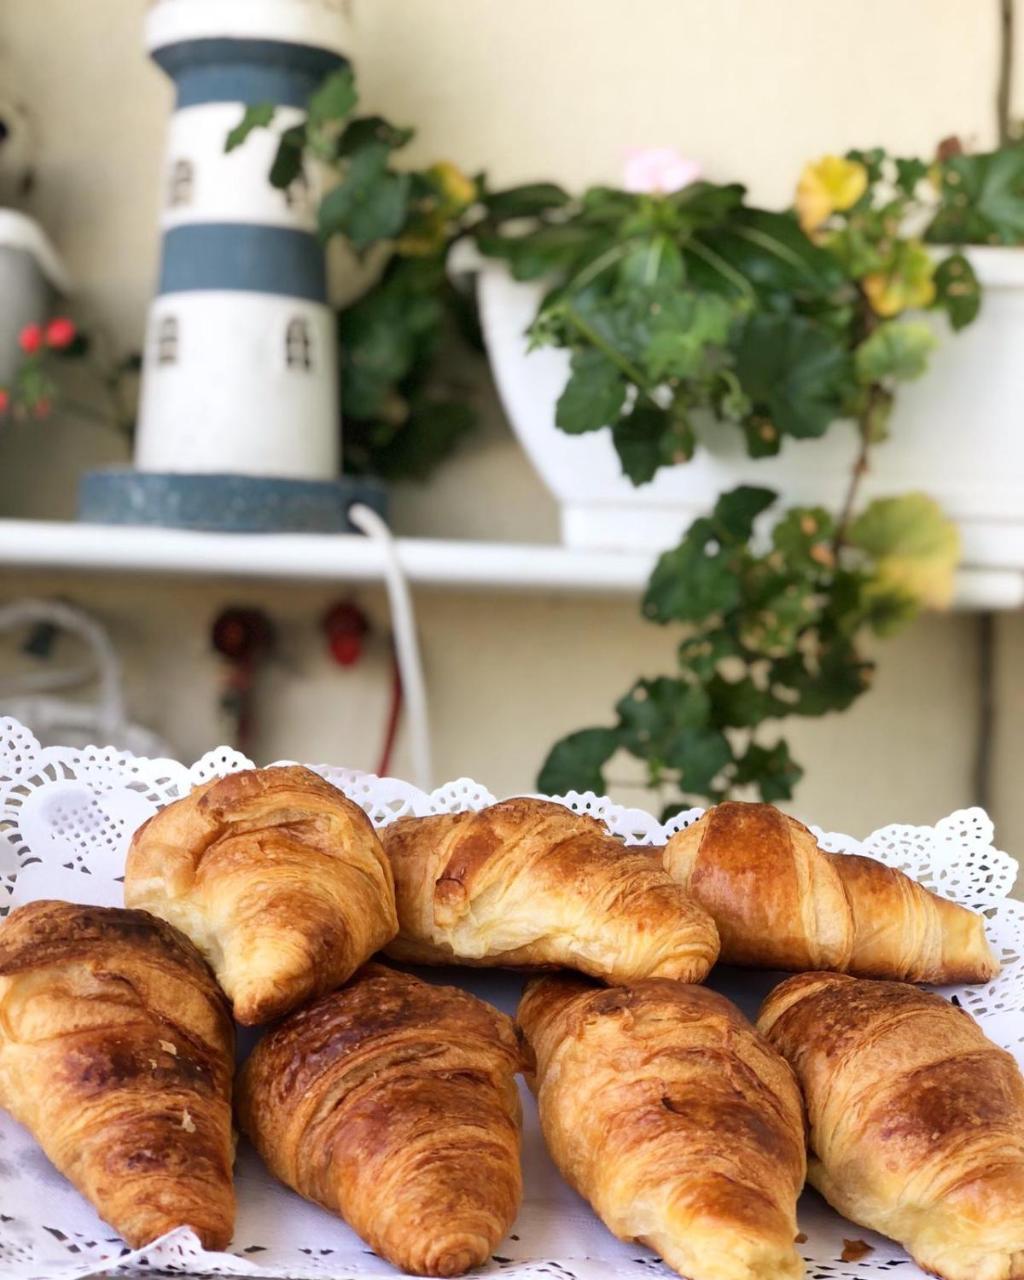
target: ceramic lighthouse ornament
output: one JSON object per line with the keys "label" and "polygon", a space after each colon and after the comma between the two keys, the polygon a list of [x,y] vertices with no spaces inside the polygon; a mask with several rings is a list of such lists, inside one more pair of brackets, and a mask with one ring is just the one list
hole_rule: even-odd
{"label": "ceramic lighthouse ornament", "polygon": [[[343,529],[352,486],[340,481],[340,424],[335,319],[327,303],[324,254],[316,235],[316,196],[302,179],[283,192],[267,180],[280,132],[300,119],[310,96],[329,72],[345,65],[340,0],[156,0],[147,12],[146,37],[149,53],[177,88],[162,180],[162,249],[159,282],[147,324],[134,472],[92,474],[83,486],[83,517],[224,528]],[[255,131],[243,146],[226,153],[225,140],[248,104],[265,102],[278,106],[272,129]]]}

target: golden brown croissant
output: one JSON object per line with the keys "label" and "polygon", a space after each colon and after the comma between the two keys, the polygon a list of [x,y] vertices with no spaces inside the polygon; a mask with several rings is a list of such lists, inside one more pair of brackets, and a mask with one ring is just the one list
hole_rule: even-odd
{"label": "golden brown croissant", "polygon": [[584,980],[566,975],[537,980],[526,989],[517,1018],[536,1059],[534,1080],[542,1129],[551,1155],[567,1181],[586,1198],[616,1237],[645,1243],[688,1280],[790,1280],[805,1275],[796,1247],[796,1205],[805,1177],[804,1110],[792,1071],[724,997],[706,989],[655,978],[617,989],[596,989]]}
{"label": "golden brown croissant", "polygon": [[625,847],[592,818],[547,801],[517,797],[477,812],[398,820],[380,833],[395,876],[400,932],[387,951],[396,959],[418,963],[526,967],[570,966],[612,983],[655,975],[700,982],[717,957],[718,939],[713,922],[647,853]]}
{"label": "golden brown croissant", "polygon": [[12,912],[0,926],[0,1104],[31,1131],[49,1158],[132,1248],[142,1247],[175,1226],[191,1226],[207,1249],[225,1249],[233,1233],[231,1083],[234,1070],[234,1030],[225,1000],[205,962],[184,936],[145,912],[39,900]]}
{"label": "golden brown croissant", "polygon": [[715,919],[721,938],[721,960],[725,963],[796,971],[825,969],[871,977],[938,983],[989,981],[1000,969],[985,936],[983,919],[974,912],[935,895],[899,871],[867,857],[829,853],[821,849],[810,830],[768,804],[729,802],[711,808],[700,820],[671,838],[662,855],[665,868]]}
{"label": "golden brown croissant", "polygon": [[264,1037],[240,1073],[238,1102],[240,1123],[274,1174],[299,1193],[340,1215],[383,1257],[403,1271],[436,1276],[455,1276],[486,1260],[515,1218],[521,1197],[519,1099],[514,1077],[522,1063],[511,1019],[464,991],[429,984],[374,963],[362,969],[348,986],[296,1012]]}
{"label": "golden brown croissant", "polygon": [[136,832],[128,854],[124,888],[126,905],[148,909],[185,932],[210,962],[241,1023],[251,1026],[278,1017],[306,1000],[340,985],[370,956],[393,937],[397,928],[391,870],[371,823],[359,807],[309,769],[289,766],[239,772],[206,784],[160,811]]}
{"label": "golden brown croissant", "polygon": [[901,1242],[921,1266],[948,1280],[1017,1280],[1024,1275],[1024,1079],[1012,1056],[990,1042],[967,1013],[939,997],[902,984],[866,981],[829,973],[806,973],[785,981],[767,997],[758,1026],[793,1065],[802,1085],[809,1113],[812,1153],[808,1178],[843,1216]]}

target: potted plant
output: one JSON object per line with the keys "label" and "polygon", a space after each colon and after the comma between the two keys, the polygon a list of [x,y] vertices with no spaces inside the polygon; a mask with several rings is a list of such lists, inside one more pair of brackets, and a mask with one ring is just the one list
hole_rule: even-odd
{"label": "potted plant", "polygon": [[[796,212],[774,213],[748,207],[741,187],[692,181],[693,171],[672,156],[630,174],[632,191],[594,188],[579,199],[553,198],[512,231],[483,226],[476,238],[485,255],[478,283],[483,331],[506,410],[533,463],[562,505],[563,535],[570,545],[655,550],[672,541],[712,495],[740,482],[767,482],[797,501],[841,502],[844,477],[857,458],[868,414],[874,438],[889,437],[864,482],[868,495],[923,487],[960,523],[972,563],[1024,562],[1024,444],[1012,423],[1024,392],[1014,350],[1024,335],[1024,265],[1012,247],[1021,234],[1024,150],[1012,145],[985,156],[943,154],[934,165],[889,157],[879,150],[826,158],[807,168],[798,187]],[[1018,532],[1018,546],[1006,536],[1008,521]],[[988,294],[980,315],[979,277]]]}

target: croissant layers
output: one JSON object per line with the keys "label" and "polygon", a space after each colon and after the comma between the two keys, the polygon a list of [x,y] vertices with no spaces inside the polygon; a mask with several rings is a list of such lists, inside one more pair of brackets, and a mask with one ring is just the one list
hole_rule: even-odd
{"label": "croissant layers", "polygon": [[793,1072],[726,999],[707,989],[656,978],[608,990],[569,975],[539,979],[528,987],[518,1011],[518,1021],[535,1059],[534,1087],[544,1136],[553,1159],[568,1182],[586,1198],[616,1237],[644,1242],[688,1280],[799,1280],[805,1270],[796,1248],[796,1204],[805,1176],[805,1135],[803,1106]]}
{"label": "croissant layers", "polygon": [[1020,1280],[1024,1275],[1024,1080],[1013,1056],[991,1043],[968,1014],[940,997],[903,984],[861,981],[829,973],[806,973],[785,981],[767,997],[758,1026],[793,1066],[801,1082],[808,1109],[812,1152],[808,1179],[842,1215],[901,1242],[923,1268],[947,1280]]}
{"label": "croissant layers", "polygon": [[397,928],[391,870],[371,823],[359,807],[311,770],[292,766],[239,772],[206,784],[160,811],[135,833],[128,855],[124,887],[126,905],[145,908],[183,930],[209,960],[240,1022],[249,1026],[276,1018],[309,999],[340,985],[370,956],[393,937]]}
{"label": "croissant layers", "polygon": [[30,1130],[48,1157],[132,1248],[139,1248],[177,1226],[192,1226],[206,1249],[225,1249],[232,1236],[235,1206],[232,1179],[231,1081],[234,1069],[234,1030],[225,1000],[203,959],[185,937],[147,913],[39,900],[13,912],[0,926],[0,1104]]}
{"label": "croissant layers", "polygon": [[273,1173],[297,1192],[343,1217],[380,1255],[404,1272],[451,1277],[485,1261],[513,1222],[521,1199],[520,1146],[521,1115],[515,1076],[522,1063],[511,1019],[464,991],[429,984],[373,963],[362,969],[348,986],[296,1012],[264,1037],[240,1073],[238,1106],[240,1123]]}
{"label": "croissant layers", "polygon": [[598,821],[553,802],[517,797],[474,812],[402,819],[384,828],[381,835],[395,878],[400,934],[386,950],[396,959],[413,963],[527,967],[571,967],[614,984],[653,975],[701,982],[718,956],[718,937],[712,918],[645,852],[629,849],[613,838]]}
{"label": "croissant layers", "polygon": [[935,895],[899,871],[868,857],[824,852],[806,827],[768,804],[729,802],[711,808],[700,820],[673,836],[663,851],[664,868],[714,917],[721,939],[721,959],[726,963],[796,971],[826,969],[869,977],[936,983],[985,982],[996,975],[1000,969],[985,936],[983,919],[974,912]]}

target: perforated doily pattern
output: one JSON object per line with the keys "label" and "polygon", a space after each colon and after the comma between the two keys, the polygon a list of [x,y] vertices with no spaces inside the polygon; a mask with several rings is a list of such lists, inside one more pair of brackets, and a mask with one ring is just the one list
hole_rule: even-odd
{"label": "perforated doily pattern", "polygon": [[[330,1276],[382,1280],[395,1274],[340,1222],[280,1187],[243,1143],[236,1168],[239,1214],[232,1251],[224,1254],[204,1252],[191,1232],[179,1229],[140,1253],[128,1250],[52,1167],[29,1135],[0,1112],[0,1280],[62,1280],[112,1271],[325,1279]],[[13,905],[44,896],[104,904],[120,904],[124,853],[133,830],[157,809],[202,782],[253,765],[237,751],[219,747],[188,768],[174,761],[142,759],[108,749],[42,748],[22,725],[0,718],[0,917]],[[990,1037],[1024,1058],[1024,904],[1008,898],[1016,876],[1016,862],[993,846],[993,826],[984,811],[973,809],[956,812],[933,827],[889,826],[860,841],[838,833],[815,831],[825,849],[866,853],[904,870],[930,888],[982,911],[1005,969],[990,985],[945,990],[979,1020]],[[524,1204],[518,1220],[485,1271],[522,1279],[544,1276],[559,1280],[636,1280],[673,1275],[646,1249],[616,1241],[558,1176],[545,1152],[533,1104],[524,1090]],[[896,1245],[841,1220],[811,1191],[800,1201],[800,1221],[810,1280],[856,1280],[889,1275],[918,1280],[923,1274]],[[496,798],[471,779],[458,779],[428,794],[402,781],[323,765],[313,767],[361,805],[378,827],[401,817],[480,809]],[[623,807],[590,792],[553,798],[575,810],[590,813],[626,843],[657,844],[701,815],[694,809],[663,825],[643,810]],[[752,1013],[775,979],[769,975],[718,972],[711,983]],[[463,971],[458,979],[511,1012],[520,981],[503,974]],[[845,1240],[863,1240],[872,1251],[860,1262],[841,1261]]]}

